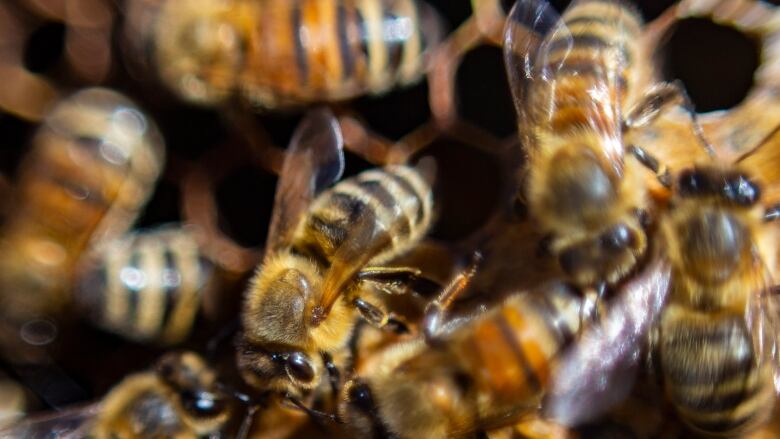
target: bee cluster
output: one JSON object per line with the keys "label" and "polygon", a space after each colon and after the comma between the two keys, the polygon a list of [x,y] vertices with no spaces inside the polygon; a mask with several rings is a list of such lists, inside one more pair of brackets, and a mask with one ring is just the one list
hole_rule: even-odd
{"label": "bee cluster", "polygon": [[[510,437],[780,437],[780,417],[774,406],[780,389],[780,302],[777,295],[780,189],[780,10],[759,0],[620,1],[464,0],[13,0],[0,4],[0,90],[0,192],[0,438],[210,438],[385,437],[389,438]],[[734,58],[711,68],[698,59],[728,57]]]}

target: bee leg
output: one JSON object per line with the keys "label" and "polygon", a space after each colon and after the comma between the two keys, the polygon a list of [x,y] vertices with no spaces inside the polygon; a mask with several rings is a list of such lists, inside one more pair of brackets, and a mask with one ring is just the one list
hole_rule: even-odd
{"label": "bee leg", "polygon": [[322,425],[325,422],[343,423],[343,421],[335,414],[328,413],[313,409],[308,407],[295,397],[286,392],[283,399],[291,404],[296,408],[304,412],[315,422]]}
{"label": "bee leg", "polygon": [[[475,252],[472,256],[472,260],[468,267],[457,274],[452,280],[440,293],[437,298],[430,302],[426,307],[423,322],[423,331],[426,341],[430,344],[434,344],[442,335],[451,331],[453,326],[447,324],[446,317],[447,312],[457,298],[467,287],[475,275],[482,258],[481,252]],[[470,316],[469,320],[482,312],[478,310],[477,314]]]}
{"label": "bee leg", "polygon": [[338,368],[329,353],[323,352],[321,354],[326,369],[328,373],[330,384],[334,395],[338,395],[339,391],[340,379],[340,373]]}
{"label": "bee leg", "polygon": [[363,318],[372,325],[380,329],[389,330],[396,333],[404,333],[408,332],[408,325],[403,320],[396,317],[381,308],[366,301],[360,298],[353,299],[353,304],[360,313]]}
{"label": "bee leg", "polygon": [[644,127],[655,121],[668,107],[679,105],[688,113],[692,121],[695,134],[709,155],[714,157],[715,151],[705,137],[697,116],[693,103],[679,80],[671,83],[659,83],[646,93],[641,101],[629,111],[623,122],[623,131]]}
{"label": "bee leg", "polygon": [[237,434],[237,439],[244,439],[248,438],[254,421],[254,417],[260,407],[259,405],[255,404],[248,408]]}
{"label": "bee leg", "polygon": [[634,156],[640,163],[654,173],[659,182],[665,187],[671,187],[672,181],[669,169],[665,166],[660,164],[658,160],[651,154],[644,149],[635,145],[631,145],[627,147],[627,152]]}
{"label": "bee leg", "polygon": [[773,221],[780,219],[780,205],[776,205],[767,209],[764,214],[764,221],[768,222]]}
{"label": "bee leg", "polygon": [[595,288],[588,288],[583,292],[584,298],[580,311],[580,315],[581,325],[586,325],[589,323],[597,320],[604,315],[604,299],[607,289],[607,284],[603,282],[598,284]]}

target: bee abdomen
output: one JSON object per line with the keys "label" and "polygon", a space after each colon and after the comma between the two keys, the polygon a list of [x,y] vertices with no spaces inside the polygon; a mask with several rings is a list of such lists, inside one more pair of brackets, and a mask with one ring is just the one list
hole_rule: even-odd
{"label": "bee abdomen", "polygon": [[[247,72],[249,93],[268,106],[294,105],[314,101],[348,99],[364,93],[381,93],[395,85],[413,82],[421,76],[423,69],[422,54],[426,46],[438,40],[437,32],[422,25],[435,20],[423,20],[426,14],[433,14],[414,0],[268,0],[260,4],[259,14],[263,15],[257,33],[258,43],[257,64]],[[285,19],[287,23],[281,25],[279,19]],[[277,59],[290,62],[273,62]]]}
{"label": "bee abdomen", "polygon": [[532,295],[526,292],[509,300],[501,308],[477,325],[459,346],[464,350],[463,356],[469,363],[478,387],[493,398],[491,405],[519,405],[541,394],[549,379],[551,361],[572,339],[579,330],[579,300],[571,293],[562,289],[545,294]]}
{"label": "bee abdomen", "polygon": [[[556,88],[553,99],[557,114],[551,125],[556,132],[565,131],[570,128],[581,127],[583,123],[592,120],[599,120],[612,113],[611,109],[582,106],[583,102],[592,103],[591,93],[595,90],[614,94],[614,99],[622,99],[633,82],[631,66],[640,55],[638,40],[641,27],[641,18],[634,9],[619,1],[590,1],[580,3],[566,11],[562,19],[568,31],[557,30],[548,36],[545,64],[556,76]],[[549,101],[548,96],[531,96],[543,102]],[[613,85],[614,89],[606,89],[607,84]],[[549,105],[537,107],[547,109]],[[609,127],[610,121],[603,121]]]}
{"label": "bee abdomen", "polygon": [[105,329],[139,341],[152,341],[166,344],[179,342],[188,335],[192,327],[211,273],[210,267],[200,256],[197,245],[192,237],[186,230],[169,227],[142,233],[106,244],[95,252],[93,262],[81,273],[77,299],[87,308],[94,321]]}
{"label": "bee abdomen", "polygon": [[342,181],[316,199],[309,214],[294,240],[296,251],[311,256],[324,263],[330,261],[337,249],[349,238],[355,236],[367,236],[365,228],[372,228],[371,239],[387,239],[387,245],[372,259],[372,263],[379,263],[405,251],[426,233],[430,225],[432,213],[432,196],[430,187],[417,170],[404,166],[392,166],[382,169],[366,171],[352,178]]}
{"label": "bee abdomen", "polygon": [[773,405],[773,386],[767,380],[766,371],[757,366],[753,350],[751,337],[741,316],[715,317],[672,321],[667,320],[664,324],[661,348],[661,361],[667,393],[684,420],[697,430],[714,434],[731,434],[749,427],[765,417]]}

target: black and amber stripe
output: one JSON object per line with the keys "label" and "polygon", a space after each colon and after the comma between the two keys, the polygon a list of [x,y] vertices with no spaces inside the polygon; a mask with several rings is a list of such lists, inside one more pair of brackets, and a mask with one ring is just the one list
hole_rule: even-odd
{"label": "black and amber stripe", "polygon": [[549,379],[551,362],[562,349],[569,344],[579,329],[579,313],[580,299],[567,290],[559,289],[540,294],[524,293],[511,298],[500,308],[468,329],[454,348],[460,352],[458,356],[464,360],[479,393],[490,399],[486,409],[502,410],[508,406],[520,408],[542,394]]}
{"label": "black and amber stripe", "polygon": [[667,394],[683,419],[696,430],[710,434],[733,434],[740,433],[766,419],[774,403],[774,388],[766,365],[760,368],[755,358],[751,336],[741,315],[721,316],[706,314],[671,305],[672,309],[665,314],[662,326],[660,360]]}
{"label": "black and amber stripe", "polygon": [[[548,128],[557,135],[584,127],[594,123],[607,129],[620,126],[613,107],[624,102],[629,90],[636,85],[635,64],[641,61],[639,35],[641,28],[641,18],[634,9],[620,1],[596,0],[581,2],[567,9],[562,18],[566,30],[555,30],[545,39],[539,59],[545,64],[537,67],[548,69],[554,75],[555,89],[540,81],[540,86],[531,89],[530,98],[540,105],[532,104],[527,107],[534,111],[547,111],[554,107],[552,119],[545,113],[536,114],[535,120],[549,120]],[[600,96],[594,96],[593,92],[604,93]]]}
{"label": "black and amber stripe", "polygon": [[4,247],[0,253],[0,284],[13,283],[13,288],[0,286],[1,290],[18,292],[9,301],[21,300],[27,302],[13,308],[38,312],[47,308],[53,309],[69,300],[69,291],[62,287],[70,283],[73,268],[88,245],[117,236],[125,232],[152,191],[164,159],[164,151],[161,139],[152,122],[126,98],[110,90],[91,88],[80,92],[60,102],[47,117],[34,138],[32,150],[22,163],[18,176],[18,204],[3,225]]}
{"label": "black and amber stripe", "polygon": [[169,226],[140,233],[106,244],[97,250],[88,268],[81,272],[77,299],[86,307],[96,323],[105,329],[135,340],[167,344],[179,342],[189,334],[198,311],[204,291],[208,285],[211,272],[210,266],[200,256],[197,244],[191,234],[184,229]]}
{"label": "black and amber stripe", "polygon": [[264,106],[279,106],[301,104],[309,102],[347,99],[366,93],[382,93],[394,85],[410,83],[420,78],[423,70],[422,55],[424,47],[436,43],[438,30],[422,28],[421,14],[431,14],[428,8],[423,9],[417,0],[265,0],[257,3],[255,10],[258,17],[257,27],[249,45],[253,53],[247,67],[250,71],[243,75],[250,98],[259,99]]}
{"label": "black and amber stripe", "polygon": [[[371,259],[371,263],[381,263],[407,250],[425,234],[430,226],[432,213],[432,194],[430,186],[414,168],[403,166],[392,166],[387,168],[366,171],[354,177],[342,181],[315,199],[306,217],[293,238],[293,250],[314,258],[324,266],[329,266],[335,252],[348,240],[356,239],[387,240]],[[365,248],[371,243],[366,242]]]}

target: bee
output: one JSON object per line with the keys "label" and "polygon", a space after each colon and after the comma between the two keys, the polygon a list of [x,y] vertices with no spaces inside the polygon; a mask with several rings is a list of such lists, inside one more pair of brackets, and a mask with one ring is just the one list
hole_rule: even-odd
{"label": "bee", "polygon": [[[362,370],[344,386],[340,400],[339,415],[362,436],[387,437],[423,437],[436,438],[467,437],[479,432],[524,423],[526,428],[537,428],[539,424],[532,422],[541,405],[546,403],[546,393],[558,357],[581,332],[583,298],[569,286],[561,282],[552,282],[536,290],[525,291],[513,294],[501,305],[485,313],[479,313],[462,322],[436,334],[425,342],[420,339],[391,347]],[[627,315],[641,314],[642,309],[632,305],[637,297],[656,297],[665,284],[663,273],[655,263],[651,263],[632,279],[621,285],[619,298]],[[469,277],[461,273],[447,289],[462,290]],[[551,432],[563,433],[560,427],[548,423]]]}
{"label": "bee", "polygon": [[[780,314],[773,291],[778,238],[776,225],[770,222],[780,217],[780,208],[771,202],[778,199],[776,171],[780,160],[780,136],[776,134],[766,142],[751,149],[751,153],[731,164],[714,161],[695,165],[678,172],[672,186],[672,196],[659,224],[662,257],[667,261],[670,282],[664,307],[646,307],[642,326],[615,315],[615,327],[583,336],[580,344],[564,359],[554,399],[565,402],[554,405],[551,416],[570,426],[591,416],[596,407],[582,408],[590,400],[601,398],[604,387],[617,394],[609,402],[616,402],[637,365],[641,334],[647,327],[649,362],[659,373],[668,400],[686,426],[699,434],[729,436],[749,433],[765,423],[771,414],[779,388],[778,333]],[[594,380],[602,390],[592,388]]]}
{"label": "bee", "polygon": [[346,100],[366,93],[379,94],[396,85],[406,85],[417,81],[424,71],[424,52],[439,41],[441,33],[438,16],[432,8],[418,0],[295,0],[164,0],[155,3],[145,0],[149,5],[135,5],[138,21],[127,30],[128,39],[136,38],[139,31],[148,38],[144,48],[162,81],[186,101],[203,104],[216,104],[237,93],[252,103],[267,109],[304,105],[315,102]]}
{"label": "bee", "polygon": [[24,387],[20,384],[12,379],[4,377],[0,379],[0,397],[2,397],[2,404],[0,404],[0,428],[10,425],[23,416],[28,405],[28,397]]}
{"label": "bee", "polygon": [[[666,171],[649,152],[638,145],[626,145],[624,135],[647,126],[673,105],[682,104],[694,120],[696,116],[683,90],[675,84],[654,83],[649,54],[641,43],[642,22],[638,12],[627,4],[616,0],[574,1],[560,18],[545,0],[519,1],[510,13],[505,32],[505,55],[510,82],[518,114],[522,145],[528,155],[523,177],[525,185],[524,197],[531,215],[546,237],[543,248],[557,259],[562,270],[579,287],[596,287],[599,292],[625,278],[645,256],[648,246],[649,204],[644,166],[666,179]],[[637,160],[625,158],[627,152]]]}
{"label": "bee", "polygon": [[327,110],[317,110],[306,117],[293,138],[279,182],[265,260],[258,268],[245,295],[242,313],[242,332],[237,350],[238,364],[245,381],[256,389],[277,392],[300,407],[300,399],[327,382],[322,378],[327,374],[334,391],[338,386],[340,365],[346,362],[351,334],[359,316],[378,326],[391,329],[399,327],[390,314],[368,298],[383,291],[402,292],[419,274],[417,269],[405,267],[386,267],[381,265],[408,249],[423,237],[430,226],[432,217],[432,196],[429,180],[423,170],[401,165],[369,170],[343,181],[314,197],[319,190],[338,180],[343,168],[340,131],[333,115]]}
{"label": "bee", "polygon": [[0,288],[4,312],[32,317],[53,313],[70,302],[70,287],[76,262],[91,244],[123,234],[150,195],[161,168],[164,157],[163,143],[154,123],[129,100],[115,92],[104,89],[93,88],[81,91],[60,102],[47,117],[33,139],[32,146],[19,171],[14,195],[16,203],[11,209],[2,228],[0,247]]}
{"label": "bee", "polygon": [[192,352],[167,353],[158,360],[153,370],[130,375],[118,384],[96,404],[71,409],[55,415],[22,420],[17,424],[0,431],[0,438],[31,437],[48,437],[69,438],[92,437],[97,439],[120,438],[181,438],[222,437],[233,408],[230,397],[218,388],[215,373],[200,356]]}
{"label": "bee", "polygon": [[198,245],[191,230],[180,226],[169,225],[138,232],[99,245],[87,258],[79,272],[75,298],[95,323],[102,328],[137,341],[173,344],[180,342],[190,333],[204,296],[210,288],[212,276],[212,265],[200,254]]}

